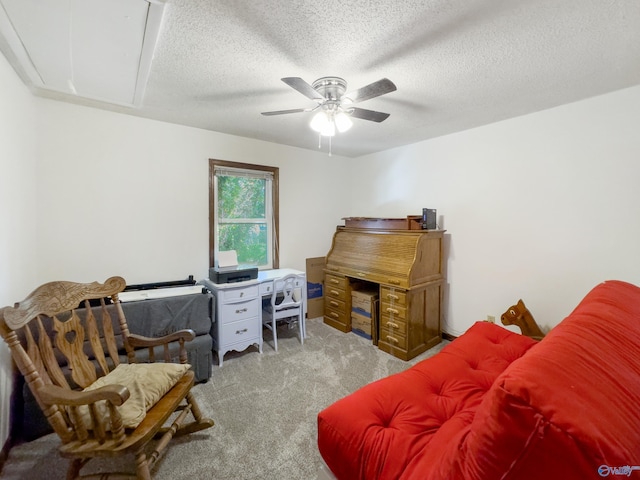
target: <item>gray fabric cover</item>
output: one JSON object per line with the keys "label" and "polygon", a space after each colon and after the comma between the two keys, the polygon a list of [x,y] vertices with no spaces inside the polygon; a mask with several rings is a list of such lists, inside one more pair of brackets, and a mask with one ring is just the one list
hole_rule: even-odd
{"label": "gray fabric cover", "polygon": [[206,293],[137,301],[122,303],[123,310],[125,314],[130,332],[150,337],[158,337],[169,334],[182,329],[191,329],[195,331],[196,335],[211,334],[211,312],[213,297],[210,293]]}

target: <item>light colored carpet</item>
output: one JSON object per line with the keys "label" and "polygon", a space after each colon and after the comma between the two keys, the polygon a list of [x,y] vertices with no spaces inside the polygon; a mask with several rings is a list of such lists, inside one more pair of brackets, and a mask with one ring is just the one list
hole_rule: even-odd
{"label": "light colored carpet", "polygon": [[[254,480],[271,479],[288,480],[315,479],[322,463],[317,448],[317,413],[328,405],[372,381],[406,369],[411,365],[438,352],[447,342],[442,343],[409,362],[405,362],[379,350],[368,341],[352,333],[345,334],[325,325],[320,318],[307,320],[307,337],[301,346],[295,328],[290,330],[284,325],[278,329],[279,352],[273,351],[271,332],[264,330],[265,342],[261,356],[253,346],[241,353],[231,352],[225,355],[223,367],[214,366],[212,379],[194,388],[194,393],[204,414],[217,422],[213,428],[174,440],[152,472],[155,479],[233,479]],[[10,452],[0,476],[4,479],[64,479],[68,462],[57,454],[58,438],[52,434],[31,442],[15,446]],[[111,470],[115,461],[91,461],[82,472],[104,471],[107,464]],[[117,462],[119,470],[133,472],[133,461]]]}

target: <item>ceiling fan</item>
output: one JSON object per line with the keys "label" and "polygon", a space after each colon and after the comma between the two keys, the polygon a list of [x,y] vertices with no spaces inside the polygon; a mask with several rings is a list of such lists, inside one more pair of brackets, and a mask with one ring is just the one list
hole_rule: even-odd
{"label": "ceiling fan", "polygon": [[396,90],[395,84],[386,78],[377,81],[356,90],[347,91],[347,82],[339,77],[328,76],[317,79],[311,85],[299,77],[285,77],[280,80],[317,103],[316,107],[263,112],[267,116],[314,111],[319,110],[311,121],[310,126],[322,136],[334,136],[336,131],[343,132],[349,129],[352,125],[351,117],[377,122],[382,122],[391,114],[351,106],[351,105],[392,92]]}

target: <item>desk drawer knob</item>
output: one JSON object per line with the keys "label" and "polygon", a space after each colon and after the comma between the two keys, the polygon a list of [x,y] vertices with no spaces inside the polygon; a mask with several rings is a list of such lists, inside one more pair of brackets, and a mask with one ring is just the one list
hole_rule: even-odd
{"label": "desk drawer knob", "polygon": [[388,341],[396,344],[399,343],[399,340],[391,336],[387,336],[386,338]]}
{"label": "desk drawer knob", "polygon": [[329,293],[334,296],[339,296],[340,294],[341,293],[335,290],[330,290]]}
{"label": "desk drawer knob", "polygon": [[333,312],[329,312],[329,314],[330,316],[335,318],[339,318],[339,315],[337,313]]}
{"label": "desk drawer knob", "polygon": [[387,308],[386,310],[388,313],[397,314],[400,312],[396,309],[391,308]]}
{"label": "desk drawer knob", "polygon": [[400,327],[399,326],[397,323],[390,322],[386,322],[388,323],[386,324],[388,327],[396,329]]}
{"label": "desk drawer knob", "polygon": [[237,335],[249,332],[247,328],[243,328],[245,329],[238,330],[235,332],[236,334]]}
{"label": "desk drawer knob", "polygon": [[334,278],[331,278],[329,279],[330,283],[337,285],[341,284],[340,283],[340,281]]}
{"label": "desk drawer knob", "polygon": [[399,285],[400,283],[400,281],[396,279],[389,279],[389,283],[395,285]]}
{"label": "desk drawer knob", "polygon": [[237,314],[239,314],[247,312],[247,308],[246,307],[242,309],[238,309],[234,312]]}
{"label": "desk drawer knob", "polygon": [[391,294],[387,294],[387,298],[391,300],[399,300],[399,296],[397,295]]}
{"label": "desk drawer knob", "polygon": [[332,300],[328,303],[332,306],[334,307],[338,307],[341,305],[337,302]]}

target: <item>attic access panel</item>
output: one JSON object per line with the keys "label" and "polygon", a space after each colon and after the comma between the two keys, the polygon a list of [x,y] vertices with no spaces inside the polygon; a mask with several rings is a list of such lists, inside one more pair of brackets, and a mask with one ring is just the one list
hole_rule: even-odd
{"label": "attic access panel", "polygon": [[139,106],[142,102],[161,21],[164,6],[163,2],[155,0],[0,0],[0,33],[4,41],[3,47],[11,50],[12,63],[25,82],[34,87],[125,106]]}

